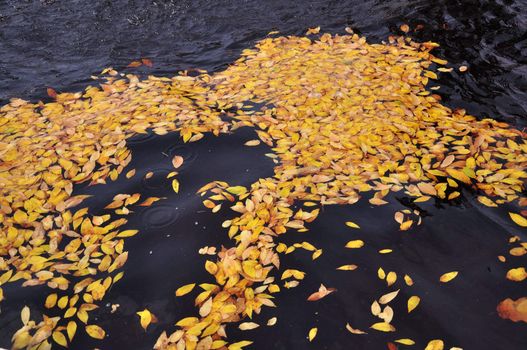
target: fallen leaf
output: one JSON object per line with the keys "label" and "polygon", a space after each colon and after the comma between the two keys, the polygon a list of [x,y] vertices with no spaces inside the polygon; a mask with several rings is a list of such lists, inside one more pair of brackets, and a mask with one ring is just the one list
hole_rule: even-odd
{"label": "fallen leaf", "polygon": [[419,304],[420,302],[420,298],[417,296],[411,296],[408,300],[407,304],[408,309],[408,313],[409,313],[415,309]]}
{"label": "fallen leaf", "polygon": [[30,311],[29,307],[25,306],[24,306],[21,312],[21,319],[23,324],[25,325],[29,322],[30,316]]}
{"label": "fallen leaf", "polygon": [[508,298],[500,302],[497,308],[498,313],[500,317],[504,319],[508,319],[514,322],[522,321],[527,323],[527,297],[523,297],[515,300]]}
{"label": "fallen leaf", "polygon": [[184,160],[184,158],[178,155],[175,155],[172,159],[172,164],[175,169],[177,169],[183,164]]}
{"label": "fallen leaf", "polygon": [[361,240],[352,240],[347,243],[345,247],[348,248],[355,249],[360,248],[364,246],[364,242]]}
{"label": "fallen leaf", "polygon": [[346,326],[346,328],[350,333],[355,334],[367,334],[367,333],[361,330],[357,329],[355,329],[347,323]]}
{"label": "fallen leaf", "polygon": [[100,340],[104,339],[105,335],[105,331],[100,327],[96,325],[87,325],[85,328],[87,334],[91,337],[95,339],[99,339]]}
{"label": "fallen leaf", "polygon": [[173,179],[172,182],[172,187],[175,193],[178,193],[179,191],[180,185],[178,180],[177,179]]}
{"label": "fallen leaf", "polygon": [[436,339],[429,342],[426,347],[425,350],[443,350],[444,348],[444,343],[443,341],[439,339]]}
{"label": "fallen leaf", "polygon": [[399,289],[394,291],[383,295],[379,300],[379,303],[382,304],[386,304],[396,298],[400,290]]}
{"label": "fallen leaf", "polygon": [[349,221],[347,221],[346,224],[349,227],[359,229],[360,227],[360,226],[353,222]]}
{"label": "fallen leaf", "polygon": [[509,212],[509,214],[512,220],[518,225],[522,227],[527,227],[527,219],[520,215],[515,213]]}
{"label": "fallen leaf", "polygon": [[191,283],[193,284],[188,284],[181,287],[176,290],[175,295],[178,297],[185,295],[191,292],[195,286],[195,283]]}
{"label": "fallen leaf", "polygon": [[454,272],[449,272],[442,275],[439,280],[440,280],[440,282],[446,283],[452,280],[457,277],[458,273],[458,271],[452,271]]}
{"label": "fallen leaf", "polygon": [[314,293],[313,293],[306,299],[309,301],[316,301],[321,299],[335,291],[337,290],[334,288],[327,288],[322,284],[321,284],[318,291]]}
{"label": "fallen leaf", "polygon": [[311,328],[308,335],[308,338],[310,342],[314,340],[313,339],[316,337],[318,330],[318,328]]}
{"label": "fallen leaf", "polygon": [[243,144],[246,146],[258,146],[260,144],[260,140],[251,140],[246,142]]}
{"label": "fallen leaf", "polygon": [[527,277],[527,272],[525,268],[523,267],[517,267],[519,268],[514,268],[507,271],[506,278],[512,281],[519,282],[524,281]]}
{"label": "fallen leaf", "polygon": [[380,322],[372,325],[370,328],[380,331],[385,332],[391,332],[395,331],[395,327],[392,325],[388,323],[384,322]]}
{"label": "fallen leaf", "polygon": [[243,331],[247,330],[251,330],[259,327],[260,326],[256,323],[252,322],[244,322],[240,324],[238,328]]}
{"label": "fallen leaf", "polygon": [[153,318],[151,317],[153,316],[149,310],[147,309],[145,309],[142,311],[137,312],[137,316],[138,314],[140,318],[140,323],[143,329],[146,331],[148,326],[149,326],[152,321]]}

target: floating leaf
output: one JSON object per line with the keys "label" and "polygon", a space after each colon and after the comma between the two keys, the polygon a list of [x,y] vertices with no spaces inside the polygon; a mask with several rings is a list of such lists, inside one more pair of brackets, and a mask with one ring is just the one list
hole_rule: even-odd
{"label": "floating leaf", "polygon": [[367,333],[361,330],[357,329],[355,329],[352,327],[347,323],[346,326],[346,328],[350,333],[355,334],[367,334]]}
{"label": "floating leaf", "polygon": [[439,339],[435,339],[435,340],[430,341],[425,348],[425,350],[443,350],[444,348],[444,343],[443,341]]}
{"label": "floating leaf", "polygon": [[252,322],[244,322],[240,324],[238,328],[243,331],[246,330],[251,330],[259,327],[260,326],[256,323]]}
{"label": "floating leaf", "polygon": [[306,31],[306,35],[314,34],[318,34],[320,31],[320,26],[318,26],[314,28],[309,28],[307,32]]}
{"label": "floating leaf", "polygon": [[64,347],[67,347],[67,340],[63,333],[59,331],[54,331],[52,335],[53,340],[58,344]]}
{"label": "floating leaf", "polygon": [[389,286],[393,285],[396,281],[397,280],[397,276],[395,272],[391,271],[387,274],[386,279],[387,285]]}
{"label": "floating leaf", "polygon": [[509,212],[509,214],[512,220],[518,225],[522,227],[527,227],[527,218],[515,213]]}
{"label": "floating leaf", "polygon": [[68,338],[72,341],[76,333],[77,327],[77,325],[75,321],[69,321],[67,326],[67,330]]}
{"label": "floating leaf", "polygon": [[349,227],[359,229],[360,227],[360,226],[353,222],[349,221],[347,221],[346,224]]}
{"label": "floating leaf", "polygon": [[24,325],[27,325],[28,321],[29,323],[30,315],[30,311],[29,307],[25,306],[24,306],[21,312],[21,320]]}
{"label": "floating leaf", "polygon": [[309,301],[316,301],[321,299],[335,291],[337,290],[334,288],[327,288],[322,284],[321,284],[318,291],[310,295],[307,299]]}
{"label": "floating leaf", "polygon": [[191,292],[194,288],[196,285],[196,283],[190,283],[178,288],[176,291],[176,296],[179,297],[180,297]]}
{"label": "floating leaf", "polygon": [[395,327],[392,325],[388,323],[384,322],[380,322],[372,325],[370,328],[380,331],[385,332],[391,332],[395,331]]}
{"label": "floating leaf", "polygon": [[105,331],[100,327],[96,325],[87,325],[85,328],[87,334],[91,337],[95,339],[99,339],[100,340],[104,339],[105,335]]}
{"label": "floating leaf", "polygon": [[352,240],[347,243],[345,247],[348,248],[354,249],[363,247],[364,246],[364,242],[361,240]]}
{"label": "floating leaf", "polygon": [[382,304],[386,304],[396,298],[400,290],[398,288],[398,290],[391,292],[388,293],[384,295],[379,299],[379,303]]}
{"label": "floating leaf", "polygon": [[49,309],[55,307],[55,306],[57,302],[57,294],[53,293],[53,294],[48,295],[45,302],[45,307]]}
{"label": "floating leaf", "polygon": [[353,264],[349,264],[351,265],[343,265],[337,268],[337,270],[348,271],[352,271],[356,269],[357,269],[358,266]]}
{"label": "floating leaf", "polygon": [[409,313],[415,309],[419,304],[420,302],[420,298],[417,296],[411,296],[408,300],[407,304],[408,309],[408,313]]}
{"label": "floating leaf", "polygon": [[173,179],[172,182],[172,187],[175,193],[178,193],[179,191],[180,185],[178,180],[177,179]]}
{"label": "floating leaf", "polygon": [[184,158],[178,155],[175,155],[172,159],[172,163],[174,168],[178,169],[183,163],[184,162]]}
{"label": "floating leaf", "polygon": [[457,277],[458,273],[458,271],[452,271],[454,272],[450,272],[443,274],[440,278],[440,282],[446,283],[452,280]]}
{"label": "floating leaf", "polygon": [[308,335],[308,338],[310,342],[314,340],[313,339],[316,337],[318,330],[318,328],[314,327],[316,328],[311,328]]}
{"label": "floating leaf", "polygon": [[523,267],[517,267],[519,268],[514,268],[509,270],[506,275],[506,278],[512,281],[519,282],[524,281],[527,277],[527,272],[525,268]]}
{"label": "floating leaf", "polygon": [[140,323],[143,329],[146,331],[148,326],[149,326],[152,321],[153,318],[151,312],[147,309],[145,309],[142,311],[137,312],[137,316],[138,314],[140,318]]}
{"label": "floating leaf", "polygon": [[246,142],[243,144],[246,146],[258,146],[260,144],[260,140],[251,140]]}

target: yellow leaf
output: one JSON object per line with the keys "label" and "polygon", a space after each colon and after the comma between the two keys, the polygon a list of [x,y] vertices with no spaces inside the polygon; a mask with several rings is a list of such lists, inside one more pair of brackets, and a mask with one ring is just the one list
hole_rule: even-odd
{"label": "yellow leaf", "polygon": [[240,324],[238,328],[243,331],[246,330],[251,330],[259,327],[259,324],[252,322],[244,322]]}
{"label": "yellow leaf", "polygon": [[397,280],[397,276],[395,272],[391,271],[387,274],[386,279],[387,285],[389,286],[393,285],[396,281]]}
{"label": "yellow leaf", "polygon": [[123,238],[135,236],[139,231],[137,230],[126,230],[121,232],[116,236],[122,238]]}
{"label": "yellow leaf", "polygon": [[492,201],[492,200],[485,196],[478,196],[477,199],[478,201],[488,207],[497,207],[497,204]]}
{"label": "yellow leaf", "polygon": [[405,345],[414,345],[415,343],[412,339],[405,338],[401,339],[395,340],[396,343],[399,343]]}
{"label": "yellow leaf", "polygon": [[412,286],[413,285],[413,281],[411,277],[409,275],[405,275],[404,278],[405,282],[408,286]]}
{"label": "yellow leaf", "polygon": [[178,297],[185,295],[191,292],[195,286],[195,283],[191,283],[193,284],[188,284],[181,287],[176,290],[175,295]]}
{"label": "yellow leaf", "polygon": [[518,225],[522,227],[527,227],[527,218],[515,213],[509,212],[509,214],[512,220]]}
{"label": "yellow leaf", "polygon": [[319,329],[315,327],[310,329],[308,334],[308,338],[310,342],[314,340],[313,339],[316,337],[318,330]]}
{"label": "yellow leaf", "polygon": [[100,327],[96,325],[87,325],[85,328],[87,334],[91,337],[95,339],[99,339],[100,340],[104,339],[105,335],[105,331]]}
{"label": "yellow leaf", "polygon": [[180,185],[178,180],[177,179],[173,179],[172,182],[172,187],[175,193],[178,193],[179,191]]}
{"label": "yellow leaf", "polygon": [[352,265],[343,265],[337,268],[337,270],[347,271],[351,271],[355,270],[358,266],[356,265],[350,264]]}
{"label": "yellow leaf", "polygon": [[49,309],[49,308],[53,308],[56,304],[57,300],[57,294],[54,293],[47,296],[45,303],[45,307]]}
{"label": "yellow leaf", "polygon": [[372,325],[370,328],[380,331],[385,332],[391,332],[395,331],[395,327],[392,325],[388,323],[384,322],[380,322]]}
{"label": "yellow leaf", "polygon": [[194,325],[199,321],[197,317],[187,317],[180,320],[176,323],[176,326],[183,327],[190,327]]}
{"label": "yellow leaf", "polygon": [[353,222],[349,221],[347,221],[346,224],[349,227],[359,229],[360,227],[360,226]]}
{"label": "yellow leaf", "polygon": [[21,319],[23,324],[25,325],[29,322],[30,316],[30,311],[29,307],[25,306],[24,306],[21,312]]}
{"label": "yellow leaf", "polygon": [[135,175],[136,171],[136,169],[131,169],[133,170],[128,171],[125,176],[126,176],[127,179],[129,179]]}
{"label": "yellow leaf", "polygon": [[359,329],[355,329],[350,325],[347,322],[346,326],[346,329],[353,334],[367,334],[367,333]]}
{"label": "yellow leaf", "polygon": [[445,283],[450,281],[457,277],[458,273],[458,271],[452,271],[454,272],[450,272],[443,274],[440,278],[440,282],[441,282]]}
{"label": "yellow leaf", "polygon": [[443,341],[439,339],[436,339],[429,342],[426,347],[425,350],[443,350],[444,348],[444,343]]}
{"label": "yellow leaf", "polygon": [[70,321],[67,326],[67,333],[70,340],[71,341],[72,341],[76,333],[77,327],[77,325],[75,321]]}
{"label": "yellow leaf", "polygon": [[449,168],[447,168],[446,171],[449,175],[455,179],[465,183],[467,184],[471,184],[471,180],[466,174],[461,171],[455,169]]}
{"label": "yellow leaf", "polygon": [[66,338],[63,333],[59,331],[55,331],[52,335],[53,340],[58,344],[64,347],[67,347],[67,342]]}
{"label": "yellow leaf", "polygon": [[379,299],[379,303],[384,304],[386,304],[393,300],[398,294],[400,290],[396,290],[396,291],[391,292],[384,295]]}
{"label": "yellow leaf", "polygon": [[256,146],[260,144],[260,140],[251,140],[246,142],[245,141],[244,145],[249,146]]}
{"label": "yellow leaf", "polygon": [[352,240],[347,243],[345,247],[348,248],[354,249],[363,247],[364,246],[364,242],[361,240]]}
{"label": "yellow leaf", "polygon": [[229,345],[228,350],[237,350],[241,349],[246,346],[250,345],[254,342],[250,341],[244,341],[237,342]]}
{"label": "yellow leaf", "polygon": [[314,28],[309,28],[307,32],[306,31],[306,35],[314,34],[318,34],[320,31],[320,26],[318,26]]}
{"label": "yellow leaf", "polygon": [[413,220],[407,220],[400,224],[400,229],[401,231],[405,231],[409,229],[412,225],[413,224]]}
{"label": "yellow leaf", "polygon": [[420,302],[420,298],[417,296],[411,296],[408,300],[407,304],[408,309],[408,313],[409,313],[413,310],[418,306]]}
{"label": "yellow leaf", "polygon": [[520,267],[518,268],[514,268],[509,270],[506,275],[506,278],[512,281],[519,282],[524,281],[527,277],[527,273],[525,268],[524,267]]}
{"label": "yellow leaf", "polygon": [[140,323],[142,327],[146,332],[147,328],[152,321],[152,316],[151,312],[147,309],[142,310],[144,311],[136,312],[138,313],[136,314],[140,316]]}
{"label": "yellow leaf", "polygon": [[26,213],[20,210],[16,210],[13,217],[14,221],[19,224],[24,224],[28,219],[28,217]]}

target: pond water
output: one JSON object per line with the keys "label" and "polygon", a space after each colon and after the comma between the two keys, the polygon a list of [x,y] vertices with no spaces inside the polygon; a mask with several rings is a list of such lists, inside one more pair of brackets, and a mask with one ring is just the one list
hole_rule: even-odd
{"label": "pond water", "polygon": [[[524,129],[527,125],[527,4],[524,0],[496,1],[473,0],[463,1],[248,1],[139,1],[38,1],[0,0],[0,105],[14,97],[48,101],[47,86],[61,92],[78,91],[96,83],[89,77],[108,67],[143,75],[172,76],[183,69],[196,68],[216,72],[225,69],[241,52],[274,30],[283,35],[303,35],[307,28],[320,26],[322,32],[343,33],[346,26],[367,37],[369,42],[379,42],[400,31],[399,26],[405,22],[415,29],[409,34],[417,41],[436,41],[442,46],[434,52],[455,66],[467,65],[468,71],[443,74],[438,81],[444,105],[463,108],[477,117],[490,117]],[[395,249],[381,261],[386,269],[410,274],[415,283],[412,293],[422,296],[420,308],[408,316],[403,301],[394,309],[399,338],[412,338],[421,349],[432,339],[443,339],[447,345],[470,349],[526,349],[527,324],[498,318],[496,306],[502,299],[526,297],[526,285],[505,280],[507,270],[525,263],[524,257],[504,266],[496,257],[507,253],[511,234],[527,240],[527,232],[509,221],[506,208],[485,208],[469,195],[455,205],[426,203],[420,207],[427,215],[422,225],[408,232],[399,231],[392,212],[406,208],[409,200],[400,193],[390,196],[390,205],[373,208],[365,199],[352,206],[326,206],[307,233],[290,233],[281,240],[288,245],[306,239],[325,251],[314,263],[309,253],[286,254],[281,263],[307,272],[301,286],[280,293],[276,299],[277,309],[267,308],[254,319],[263,324],[272,316],[279,318],[276,326],[241,332],[235,327],[228,328],[229,340],[254,340],[253,349],[383,349],[397,338],[390,334],[371,331],[367,336],[352,335],[344,329],[346,323],[365,328],[373,322],[369,304],[380,295],[382,283],[376,276],[380,263],[378,249]],[[248,186],[259,178],[273,176],[273,162],[263,155],[271,151],[267,146],[243,147],[244,142],[255,138],[254,130],[242,129],[216,138],[208,134],[202,141],[185,145],[177,135],[139,137],[128,140],[137,174],[132,180],[120,179],[111,185],[79,186],[74,192],[96,195],[86,202],[94,213],[100,212],[116,193],[139,193],[167,198],[164,202],[129,215],[128,227],[140,229],[141,234],[127,241],[128,258],[123,279],[111,289],[94,318],[109,334],[103,341],[96,341],[79,332],[71,349],[151,349],[161,331],[171,328],[176,320],[197,313],[192,304],[174,299],[174,290],[187,283],[209,281],[203,267],[204,258],[196,252],[202,247],[228,245],[230,241],[220,223],[233,216],[226,208],[215,214],[204,208],[196,190],[213,179]],[[0,347],[9,348],[11,335],[20,327],[20,311],[24,304],[41,311],[46,287],[22,288],[15,284],[4,287],[8,299],[1,304],[0,325]],[[343,223],[351,219],[358,224],[372,249],[351,253],[341,248],[351,239]],[[186,159],[180,175],[181,191],[176,195],[158,176],[164,177],[171,171],[170,158],[177,153]],[[339,291],[316,303],[306,303],[306,298],[322,283]],[[141,327],[136,312],[148,308],[160,319],[145,332]],[[442,272],[461,270],[456,286],[436,284]],[[129,62],[148,57],[153,63],[152,67],[127,68]],[[336,271],[334,267],[352,262],[362,268],[353,272]],[[309,343],[305,337],[311,327],[319,327],[316,343]],[[149,170],[157,175],[147,180],[140,180]],[[120,304],[118,311],[110,314],[111,304]],[[400,299],[405,300],[411,295],[401,291]]]}

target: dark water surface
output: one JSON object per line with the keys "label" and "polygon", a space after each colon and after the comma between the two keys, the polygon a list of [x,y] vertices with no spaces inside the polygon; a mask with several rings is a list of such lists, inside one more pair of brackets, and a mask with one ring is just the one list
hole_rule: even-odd
{"label": "dark water surface", "polygon": [[[0,105],[15,96],[35,100],[45,98],[46,86],[61,91],[77,91],[94,82],[88,77],[111,65],[118,70],[170,76],[185,68],[202,68],[211,71],[221,70],[270,31],[277,30],[284,34],[302,35],[308,27],[321,26],[322,30],[340,34],[347,25],[367,36],[369,41],[380,41],[397,32],[401,23],[423,27],[411,35],[419,40],[435,40],[442,45],[435,53],[456,65],[468,65],[468,73],[441,74],[439,91],[448,106],[466,108],[473,115],[506,121],[521,129],[527,126],[527,4],[526,0],[503,1],[463,0],[455,1],[173,1],[48,1],[0,0]],[[229,340],[254,339],[253,349],[386,349],[386,342],[399,338],[411,338],[421,350],[430,339],[443,339],[447,345],[471,349],[527,349],[527,325],[500,319],[495,310],[499,301],[509,297],[515,299],[527,295],[526,284],[505,280],[506,270],[526,263],[521,257],[502,265],[496,257],[507,253],[509,235],[516,234],[526,241],[527,233],[508,219],[507,208],[491,209],[476,205],[470,193],[453,205],[426,203],[420,207],[428,213],[422,225],[407,232],[399,232],[392,213],[406,207],[402,193],[391,197],[389,206],[372,208],[365,199],[352,206],[327,206],[307,233],[289,233],[281,238],[286,244],[308,240],[325,251],[314,263],[308,253],[298,252],[284,256],[281,264],[308,272],[301,286],[278,294],[277,309],[266,308],[254,321],[264,325],[269,317],[278,316],[278,325],[244,332],[228,327]],[[120,180],[108,186],[78,187],[75,192],[96,194],[88,203],[95,215],[118,193],[140,192],[145,196],[165,196],[169,198],[130,215],[128,227],[140,229],[140,235],[126,240],[125,249],[130,252],[123,279],[108,293],[100,310],[92,314],[109,335],[104,341],[93,341],[79,333],[71,349],[150,349],[162,330],[172,330],[174,321],[196,313],[190,297],[174,299],[174,290],[183,284],[210,281],[202,266],[206,258],[197,254],[199,247],[231,244],[220,222],[235,215],[225,208],[216,215],[205,209],[195,191],[211,180],[224,180],[233,185],[248,185],[262,177],[271,176],[273,164],[264,154],[270,151],[266,146],[244,147],[243,142],[256,138],[253,130],[245,129],[218,138],[208,135],[199,142],[185,146],[175,134],[129,140],[134,158],[128,169],[137,168],[137,175],[131,180]],[[372,331],[366,336],[352,335],[344,329],[346,322],[365,330],[376,321],[370,312],[370,304],[386,291],[385,283],[375,276],[380,267],[412,276],[416,285],[402,290],[395,311],[396,336]],[[19,313],[24,304],[41,311],[47,289],[42,287],[24,288],[8,284],[0,316],[0,347],[9,348],[11,335],[21,326]],[[162,177],[171,170],[170,158],[181,153],[186,159],[180,175],[181,191],[176,195]],[[146,307],[160,319],[144,333],[134,312]],[[304,300],[322,283],[339,291],[314,304]],[[408,315],[405,309],[408,290],[422,298],[418,309]],[[153,60],[153,68],[125,69],[128,62],[145,56]],[[438,285],[437,279],[443,272],[460,270],[456,283]],[[355,252],[343,248],[346,241],[361,237],[368,246]],[[320,328],[316,340],[310,344],[305,337],[312,326]],[[335,271],[336,265],[359,264],[355,272]],[[354,233],[344,226],[349,219],[361,225],[361,230]],[[114,315],[104,303],[122,305]],[[149,170],[157,174],[147,182],[140,180]],[[394,253],[380,257],[377,250],[391,248]]]}

